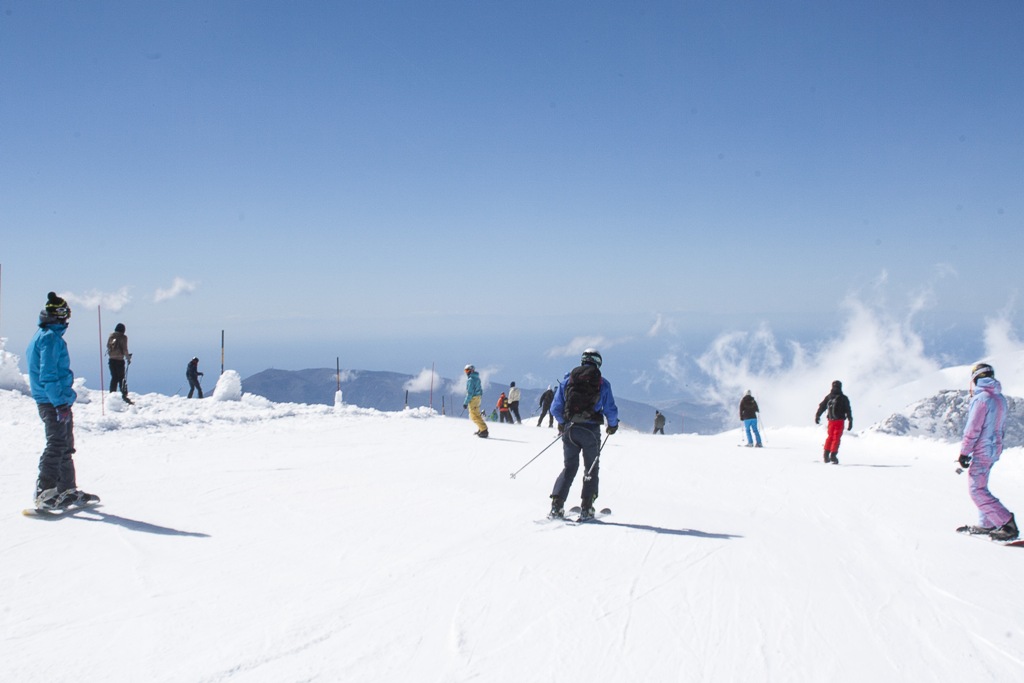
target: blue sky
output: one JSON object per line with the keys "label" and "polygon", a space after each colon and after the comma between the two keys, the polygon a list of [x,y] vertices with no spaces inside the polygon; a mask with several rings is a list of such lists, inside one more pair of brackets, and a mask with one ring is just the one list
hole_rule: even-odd
{"label": "blue sky", "polygon": [[1024,6],[1019,2],[215,2],[45,2],[0,0],[0,334],[21,354],[48,290],[63,292],[77,305],[69,341],[79,374],[99,376],[96,305],[103,305],[103,337],[119,320],[128,326],[137,390],[173,391],[192,354],[215,371],[222,328],[228,341],[228,364],[245,376],[262,369],[334,366],[414,372],[435,362],[444,376],[457,376],[465,361],[492,368],[496,377],[545,383],[563,372],[588,340],[603,346],[612,377],[660,395],[689,385],[670,361],[693,362],[723,332],[770,330],[781,349],[791,337],[812,349],[843,333],[853,299],[921,338],[929,355],[981,353],[986,319],[1020,321],[1018,266],[1024,239]]}

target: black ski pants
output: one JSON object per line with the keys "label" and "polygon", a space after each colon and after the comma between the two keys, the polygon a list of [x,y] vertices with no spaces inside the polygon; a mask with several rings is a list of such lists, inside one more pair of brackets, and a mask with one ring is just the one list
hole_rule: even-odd
{"label": "black ski pants", "polygon": [[[598,496],[599,472],[599,464],[595,465],[600,449],[601,432],[599,424],[585,423],[568,425],[562,435],[564,467],[555,482],[552,494],[564,502],[567,498],[576,475],[579,469],[581,453],[584,466],[584,478],[581,498],[585,507],[590,507]],[[590,471],[590,479],[586,478]]]}
{"label": "black ski pants", "polygon": [[59,492],[76,488],[76,473],[72,457],[75,452],[73,430],[73,416],[69,414],[69,419],[64,422],[58,422],[56,408],[50,403],[41,403],[36,405],[44,427],[46,443],[39,462],[39,474],[36,488],[43,490],[56,487]]}
{"label": "black ski pants", "polygon": [[126,362],[122,359],[109,359],[108,364],[111,378],[109,388],[109,393],[119,392],[124,395],[123,383],[125,378],[126,370]]}

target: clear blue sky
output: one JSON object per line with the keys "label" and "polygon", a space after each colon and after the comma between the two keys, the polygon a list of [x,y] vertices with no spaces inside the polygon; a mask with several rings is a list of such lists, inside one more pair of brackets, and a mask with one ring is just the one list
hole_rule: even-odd
{"label": "clear blue sky", "polygon": [[445,376],[456,376],[465,361],[496,368],[504,379],[560,373],[583,336],[623,350],[622,380],[652,373],[667,352],[696,355],[717,332],[768,325],[780,335],[838,334],[849,293],[902,317],[923,301],[931,330],[981,335],[984,318],[1003,314],[1017,323],[1024,217],[1024,4],[1020,2],[439,2],[53,2],[0,0],[0,333],[20,355],[48,290],[71,294],[78,303],[69,341],[81,375],[98,375],[96,301],[104,304],[104,337],[118,320],[128,325],[140,390],[171,391],[193,353],[218,365],[220,330],[227,330],[230,365],[245,375],[262,369],[334,366],[414,372],[436,360]]}

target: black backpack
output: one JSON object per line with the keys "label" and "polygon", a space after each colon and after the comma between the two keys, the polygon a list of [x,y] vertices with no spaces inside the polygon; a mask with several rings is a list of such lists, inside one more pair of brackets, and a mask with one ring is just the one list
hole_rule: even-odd
{"label": "black backpack", "polygon": [[568,422],[578,422],[592,421],[603,422],[603,415],[593,412],[599,399],[602,379],[600,371],[596,365],[586,364],[575,368],[571,371],[564,387],[564,406],[563,417]]}

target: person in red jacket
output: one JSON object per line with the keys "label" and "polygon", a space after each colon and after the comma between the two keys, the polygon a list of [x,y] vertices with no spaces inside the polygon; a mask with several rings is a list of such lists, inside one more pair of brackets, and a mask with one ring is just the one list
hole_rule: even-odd
{"label": "person in red jacket", "polygon": [[510,412],[510,406],[506,394],[502,392],[497,402],[496,406],[499,412],[500,420],[501,424],[507,422],[514,425],[514,421]]}

